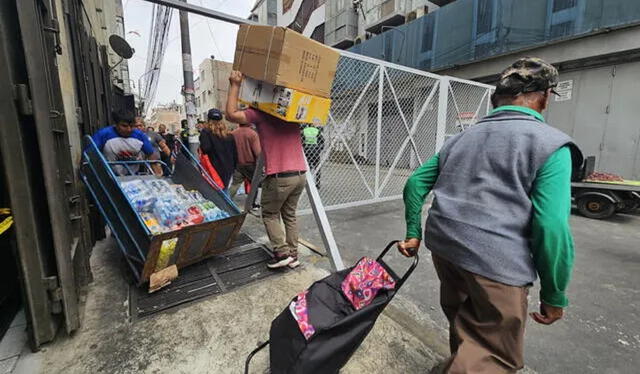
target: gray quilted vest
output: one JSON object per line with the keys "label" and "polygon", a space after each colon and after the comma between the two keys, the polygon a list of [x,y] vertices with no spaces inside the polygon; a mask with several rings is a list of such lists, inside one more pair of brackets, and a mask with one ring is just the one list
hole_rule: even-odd
{"label": "gray quilted vest", "polygon": [[439,152],[439,176],[433,188],[434,201],[425,226],[425,244],[434,253],[468,271],[508,285],[521,286],[532,283],[537,277],[530,250],[530,225],[532,214],[532,205],[530,194],[536,174],[551,154],[564,145],[573,144],[570,137],[528,115],[512,111],[503,111],[483,118],[478,124],[448,140]]}

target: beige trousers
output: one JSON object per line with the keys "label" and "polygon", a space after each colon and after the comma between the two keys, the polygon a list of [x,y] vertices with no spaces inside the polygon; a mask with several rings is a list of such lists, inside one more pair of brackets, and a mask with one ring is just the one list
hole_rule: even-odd
{"label": "beige trousers", "polygon": [[[286,255],[297,256],[298,236],[296,217],[297,204],[304,188],[306,180],[304,174],[281,178],[273,176],[268,176],[265,180],[262,185],[261,206],[262,204],[262,218],[268,235],[274,251],[278,256],[282,256]],[[284,231],[282,224],[284,222]]]}
{"label": "beige trousers", "polygon": [[236,169],[233,174],[232,181],[229,193],[231,197],[234,197],[242,184],[243,184],[245,179],[247,179],[251,182],[255,171],[256,165],[254,164],[250,164],[246,165],[237,165]]}

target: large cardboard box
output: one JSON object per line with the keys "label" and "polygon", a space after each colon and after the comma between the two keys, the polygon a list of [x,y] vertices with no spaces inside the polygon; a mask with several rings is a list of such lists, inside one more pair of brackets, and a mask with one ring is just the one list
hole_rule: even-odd
{"label": "large cardboard box", "polygon": [[282,27],[247,25],[241,25],[238,34],[233,68],[240,71],[246,76],[275,85],[289,88],[313,95],[326,98],[330,97],[331,89],[338,63],[339,53],[333,49],[306,37],[292,30]]}
{"label": "large cardboard box", "polygon": [[318,126],[326,124],[331,103],[330,99],[312,95],[290,88],[274,85],[247,77],[245,77],[240,89],[239,100],[241,103],[259,110],[289,122],[306,123],[311,123]]}

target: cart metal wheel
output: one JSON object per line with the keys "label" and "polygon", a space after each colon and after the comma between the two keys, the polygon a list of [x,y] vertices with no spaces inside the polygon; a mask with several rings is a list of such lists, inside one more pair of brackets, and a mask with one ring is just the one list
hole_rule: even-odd
{"label": "cart metal wheel", "polygon": [[609,217],[615,213],[616,207],[612,202],[605,197],[596,195],[588,195],[582,197],[578,199],[577,207],[579,212],[586,217],[594,219],[603,219]]}

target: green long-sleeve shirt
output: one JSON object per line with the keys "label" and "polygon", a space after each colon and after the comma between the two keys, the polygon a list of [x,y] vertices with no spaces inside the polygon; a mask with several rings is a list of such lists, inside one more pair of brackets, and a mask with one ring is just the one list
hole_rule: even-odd
{"label": "green long-sleeve shirt", "polygon": [[[570,184],[572,168],[571,151],[566,145],[552,154],[537,173],[530,196],[533,206],[533,212],[531,224],[531,249],[533,260],[541,282],[540,298],[544,303],[563,308],[569,304],[565,292],[571,277],[574,257],[574,244],[569,225],[569,218],[571,207],[571,189]],[[427,196],[436,182],[439,174],[439,155],[436,154],[415,171],[405,185],[404,195],[406,227],[406,238],[422,238],[422,207]],[[502,106],[493,112],[506,110],[515,111],[531,115],[542,122],[544,118],[538,113],[528,108],[513,106]]]}

